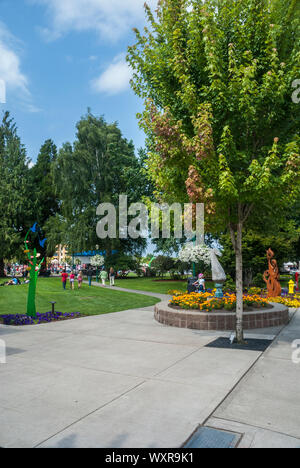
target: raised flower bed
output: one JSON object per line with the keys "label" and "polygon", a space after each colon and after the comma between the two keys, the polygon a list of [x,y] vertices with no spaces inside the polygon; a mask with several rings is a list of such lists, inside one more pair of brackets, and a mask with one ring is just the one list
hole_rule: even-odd
{"label": "raised flower bed", "polygon": [[[236,294],[225,294],[223,299],[214,298],[211,293],[191,293],[189,294],[175,295],[170,302],[171,306],[187,310],[192,309],[197,309],[201,311],[213,312],[218,310],[229,311],[235,310],[236,306]],[[268,299],[255,295],[244,295],[244,309],[247,310],[260,309],[270,307]]]}
{"label": "raised flower bed", "polygon": [[[226,294],[223,299],[212,298],[211,293],[207,293],[201,294],[193,293],[174,296],[170,302],[163,302],[155,306],[155,319],[159,322],[163,324],[176,327],[203,330],[234,330],[236,325],[236,315],[235,311],[236,303],[236,298],[234,294]],[[244,295],[244,329],[253,329],[273,327],[287,324],[289,320],[289,310],[287,306],[281,304],[269,303],[268,299],[257,296]]]}

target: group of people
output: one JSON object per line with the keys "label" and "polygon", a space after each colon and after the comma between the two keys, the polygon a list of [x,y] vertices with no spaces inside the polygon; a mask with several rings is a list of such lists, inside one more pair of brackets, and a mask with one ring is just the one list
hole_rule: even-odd
{"label": "group of people", "polygon": [[111,267],[108,274],[106,270],[102,270],[100,274],[100,277],[102,282],[102,286],[106,286],[106,282],[109,278],[110,282],[110,286],[115,286],[115,272],[113,267]]}
{"label": "group of people", "polygon": [[[70,283],[70,287],[73,291],[75,288],[75,283],[76,277],[74,272],[72,271],[70,274],[70,278],[66,270],[63,270],[61,277],[62,277],[62,283],[64,291],[66,288],[68,277],[69,279]],[[77,275],[78,289],[82,289],[81,288],[83,280],[83,275],[81,271],[79,271]]]}
{"label": "group of people", "polygon": [[[63,288],[65,291],[67,284],[68,279],[69,277],[70,287],[73,291],[75,288],[75,284],[76,278],[78,283],[78,289],[81,289],[83,280],[83,275],[82,271],[77,272],[77,279],[76,277],[75,273],[72,271],[69,276],[69,274],[65,271],[64,269],[61,275]],[[106,270],[101,270],[100,277],[102,282],[102,286],[106,287],[106,282],[109,278],[110,284],[110,286],[115,286],[115,273],[114,268],[111,267],[108,274]]]}
{"label": "group of people", "polygon": [[6,282],[1,284],[0,286],[15,286],[23,284],[28,284],[31,281],[24,279],[23,283],[20,280],[20,279],[15,276],[13,276],[10,280]]}

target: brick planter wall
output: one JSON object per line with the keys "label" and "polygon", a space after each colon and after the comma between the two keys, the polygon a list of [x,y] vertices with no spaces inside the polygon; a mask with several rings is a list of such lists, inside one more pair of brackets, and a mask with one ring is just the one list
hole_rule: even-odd
{"label": "brick planter wall", "polygon": [[[236,325],[236,317],[235,312],[214,312],[208,313],[198,310],[180,310],[170,307],[168,302],[163,302],[156,305],[154,316],[157,321],[166,325],[175,327],[202,330],[213,330],[230,331],[235,329]],[[286,325],[289,321],[289,309],[285,306],[281,304],[277,304],[273,303],[273,308],[269,309],[265,309],[244,313],[244,328],[249,330],[252,329],[266,328]]]}

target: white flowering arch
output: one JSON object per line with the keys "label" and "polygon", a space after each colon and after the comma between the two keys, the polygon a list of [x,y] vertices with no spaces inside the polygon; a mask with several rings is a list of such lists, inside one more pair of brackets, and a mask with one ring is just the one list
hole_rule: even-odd
{"label": "white flowering arch", "polygon": [[95,256],[91,258],[90,263],[91,265],[96,267],[100,267],[104,265],[105,261],[104,257],[100,255],[95,255]]}
{"label": "white flowering arch", "polygon": [[206,265],[210,266],[211,264],[211,249],[204,245],[186,245],[179,253],[179,258],[182,262],[187,263],[198,263],[199,261],[203,261]]}

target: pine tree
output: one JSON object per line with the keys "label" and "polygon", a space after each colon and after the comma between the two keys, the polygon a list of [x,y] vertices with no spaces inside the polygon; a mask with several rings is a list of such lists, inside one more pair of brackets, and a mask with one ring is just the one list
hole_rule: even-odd
{"label": "pine tree", "polygon": [[27,164],[26,151],[17,134],[17,127],[7,111],[3,117],[0,127],[0,178],[1,182],[0,199],[0,276],[4,276],[4,260],[12,257],[21,256],[22,246],[22,237],[29,213],[30,202],[30,198],[28,174],[29,172]]}
{"label": "pine tree", "polygon": [[[47,237],[47,228],[49,219],[56,215],[59,210],[59,202],[56,195],[56,188],[54,182],[54,166],[57,156],[57,148],[53,141],[49,138],[42,146],[39,153],[36,164],[30,169],[30,182],[32,189],[32,217],[31,224],[37,222],[43,232],[44,237]],[[36,242],[36,246],[44,259],[45,257],[45,262],[42,271],[45,269],[46,261],[46,256],[52,256],[56,246],[51,246],[46,243],[44,249]]]}

